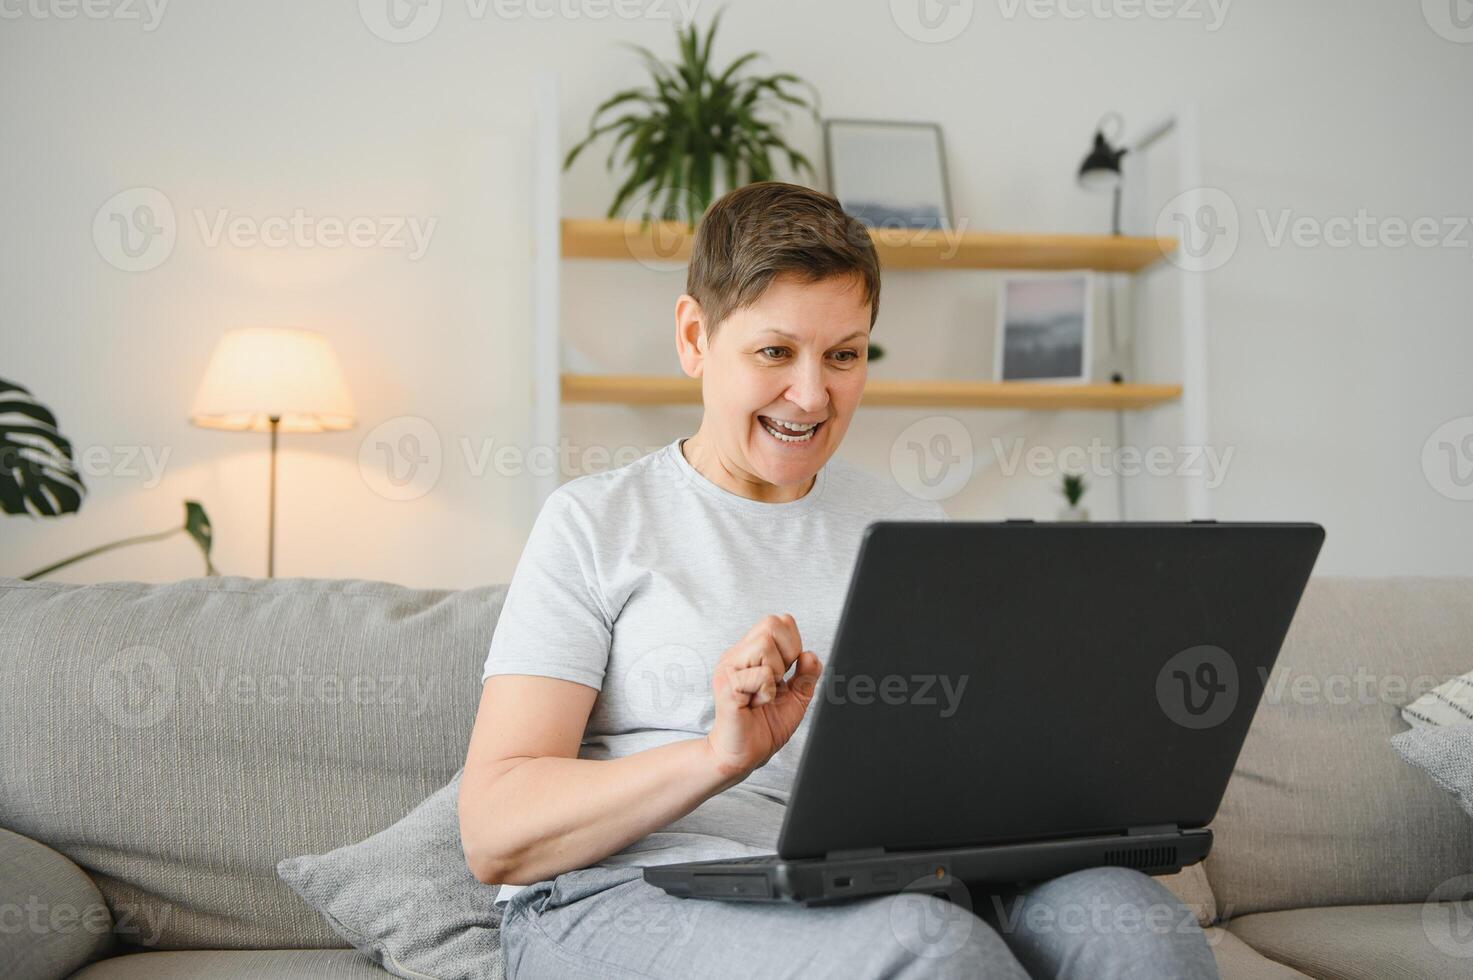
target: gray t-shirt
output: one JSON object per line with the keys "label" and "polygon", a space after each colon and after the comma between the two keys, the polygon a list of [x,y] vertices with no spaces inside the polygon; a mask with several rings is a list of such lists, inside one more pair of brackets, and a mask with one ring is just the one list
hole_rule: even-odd
{"label": "gray t-shirt", "polygon": [[[577,757],[604,761],[709,732],[715,720],[710,677],[719,658],[765,614],[793,614],[804,645],[827,663],[862,532],[872,521],[946,519],[942,509],[839,459],[829,460],[805,496],[789,503],[762,503],[723,490],[696,471],[683,456],[679,441],[618,469],[573,480],[551,494],[536,520],[513,577],[482,675],[525,674],[564,678],[599,690]],[[686,815],[603,860],[598,866],[648,865],[773,853],[812,714],[811,709],[793,736],[763,767]],[[496,902],[506,901],[520,886],[502,885]]]}

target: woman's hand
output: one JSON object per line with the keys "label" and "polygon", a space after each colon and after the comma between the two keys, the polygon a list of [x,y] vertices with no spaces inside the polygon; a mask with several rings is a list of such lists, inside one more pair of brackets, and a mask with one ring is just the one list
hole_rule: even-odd
{"label": "woman's hand", "polygon": [[[792,615],[766,615],[745,636],[722,655],[713,672],[712,687],[716,719],[707,739],[719,770],[728,777],[745,776],[768,761],[793,735],[815,694],[822,665],[815,653],[802,649],[800,634]],[[783,676],[796,664],[791,680],[785,681]]]}

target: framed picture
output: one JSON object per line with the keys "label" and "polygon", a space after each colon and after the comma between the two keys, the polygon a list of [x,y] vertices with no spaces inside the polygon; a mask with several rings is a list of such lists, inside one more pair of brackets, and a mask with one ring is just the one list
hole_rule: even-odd
{"label": "framed picture", "polygon": [[1093,277],[1088,271],[1008,276],[999,291],[996,352],[996,375],[1000,381],[1081,382],[1089,380]]}
{"label": "framed picture", "polygon": [[933,123],[838,119],[824,121],[825,155],[830,192],[850,214],[872,228],[909,228],[950,229],[953,225],[941,129]]}

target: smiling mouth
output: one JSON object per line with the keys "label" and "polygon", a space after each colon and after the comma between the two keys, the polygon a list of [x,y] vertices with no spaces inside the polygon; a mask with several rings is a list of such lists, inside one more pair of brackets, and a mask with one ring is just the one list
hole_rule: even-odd
{"label": "smiling mouth", "polygon": [[773,438],[786,443],[804,443],[812,441],[815,435],[824,423],[823,421],[815,422],[800,422],[778,419],[766,416],[758,416],[761,425]]}

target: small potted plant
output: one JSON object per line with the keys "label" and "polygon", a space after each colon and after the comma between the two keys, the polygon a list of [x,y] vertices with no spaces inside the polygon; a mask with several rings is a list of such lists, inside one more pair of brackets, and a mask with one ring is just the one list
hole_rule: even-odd
{"label": "small potted plant", "polygon": [[1060,509],[1058,516],[1059,521],[1089,521],[1088,509],[1080,506],[1080,501],[1087,488],[1083,475],[1065,473],[1060,491],[1067,500],[1067,506]]}
{"label": "small potted plant", "polygon": [[[742,55],[720,70],[712,61],[712,44],[722,12],[716,13],[703,39],[692,22],[684,31],[677,30],[679,59],[665,63],[645,48],[630,44],[651,72],[650,86],[616,92],[596,107],[587,135],[567,154],[562,168],[569,169],[584,149],[607,133],[615,136],[605,167],[612,172],[621,151],[628,173],[608,209],[607,218],[618,218],[627,206],[642,220],[680,220],[694,226],[719,194],[751,182],[775,179],[775,157],[784,158],[795,171],[816,174],[810,160],[787,143],[772,120],[763,117],[773,111],[786,118],[788,105],[802,109],[818,120],[817,91],[788,71],[759,76],[743,71],[760,56],[756,51]],[[812,94],[812,101],[798,93],[801,86]]]}

